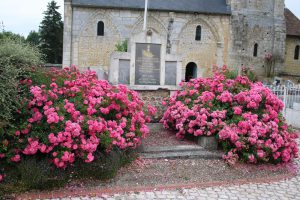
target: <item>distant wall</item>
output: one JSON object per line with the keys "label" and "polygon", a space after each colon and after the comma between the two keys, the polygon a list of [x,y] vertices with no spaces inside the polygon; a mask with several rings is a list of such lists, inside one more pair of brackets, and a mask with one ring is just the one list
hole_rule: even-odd
{"label": "distant wall", "polygon": [[300,47],[300,38],[294,37],[287,37],[286,44],[285,60],[284,69],[284,74],[287,75],[300,76],[300,55],[298,60],[296,60],[294,59],[294,55],[296,46],[299,45]]}

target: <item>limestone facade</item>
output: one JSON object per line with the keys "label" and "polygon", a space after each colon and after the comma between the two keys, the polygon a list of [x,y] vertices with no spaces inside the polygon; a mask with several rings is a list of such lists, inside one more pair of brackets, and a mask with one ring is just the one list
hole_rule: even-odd
{"label": "limestone facade", "polygon": [[300,37],[287,37],[286,44],[285,61],[285,65],[283,73],[283,75],[291,76],[295,76],[300,77],[300,58],[299,51],[298,54],[299,58],[297,59],[295,59],[295,53],[297,53],[297,52],[295,52],[297,46],[300,46]]}
{"label": "limestone facade", "polygon": [[[265,53],[271,53],[278,58],[275,65],[275,72],[279,73],[284,71],[283,67],[286,49],[286,30],[284,12],[284,0],[226,0],[227,4],[231,9],[231,14],[218,14],[192,13],[157,11],[149,11],[147,29],[152,31],[153,35],[157,35],[154,40],[160,38],[164,53],[164,58],[171,57],[176,57],[180,71],[180,79],[183,80],[185,76],[186,66],[190,63],[195,63],[197,67],[197,77],[209,76],[213,65],[220,65],[227,64],[231,67],[235,68],[241,66],[242,64],[253,67],[258,75],[264,76],[264,59]],[[65,10],[64,53],[63,66],[68,66],[73,64],[83,69],[90,67],[94,69],[98,68],[104,71],[108,74],[110,70],[112,61],[111,57],[114,53],[116,44],[127,39],[129,42],[129,53],[134,50],[134,43],[140,39],[140,35],[144,33],[142,29],[144,12],[141,10],[100,8],[73,6],[71,0],[65,0]],[[104,36],[97,36],[97,24],[100,20],[104,22]],[[197,26],[201,26],[201,41],[195,41],[195,33]],[[257,52],[257,56],[253,56],[255,43],[258,45]]]}
{"label": "limestone facade", "polygon": [[286,26],[287,34],[286,44],[285,61],[284,70],[282,74],[285,77],[289,79],[293,79],[299,82],[300,72],[300,19],[297,18],[290,10],[286,8],[285,11]]}

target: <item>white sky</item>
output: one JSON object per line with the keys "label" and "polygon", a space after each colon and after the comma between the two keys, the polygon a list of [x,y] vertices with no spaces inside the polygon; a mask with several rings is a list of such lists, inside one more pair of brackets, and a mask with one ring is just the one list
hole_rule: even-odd
{"label": "white sky", "polygon": [[[2,20],[6,31],[11,31],[22,35],[26,37],[31,30],[38,31],[40,23],[43,18],[43,12],[46,11],[48,2],[51,2],[51,0],[0,0],[0,28],[2,29],[1,24]],[[59,10],[63,15],[63,10],[64,0],[56,0],[57,4],[61,6]]]}
{"label": "white sky", "polygon": [[[43,12],[46,10],[48,2],[52,0],[0,0],[0,28],[2,29],[1,23],[3,22],[6,31],[11,31],[15,33],[18,33],[26,37],[31,30],[39,30],[39,25],[42,20],[43,16]],[[287,7],[300,19],[300,0],[286,0],[285,2]],[[63,4],[64,0],[56,0],[59,6],[61,6],[59,11],[63,14]]]}

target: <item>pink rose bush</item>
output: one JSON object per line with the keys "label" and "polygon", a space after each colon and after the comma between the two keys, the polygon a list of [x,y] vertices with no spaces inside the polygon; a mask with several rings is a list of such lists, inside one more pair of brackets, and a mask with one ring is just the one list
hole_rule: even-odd
{"label": "pink rose bush", "polygon": [[230,163],[234,163],[238,160],[251,163],[259,163],[266,162],[277,163],[288,162],[293,158],[298,157],[298,148],[295,139],[298,135],[293,131],[289,130],[287,125],[281,113],[283,106],[282,101],[275,96],[271,91],[260,83],[253,83],[245,76],[239,76],[235,79],[227,79],[225,75],[227,69],[226,66],[221,69],[217,70],[212,78],[202,78],[194,79],[187,83],[181,82],[182,91],[178,91],[163,103],[167,108],[161,121],[165,128],[174,129],[177,131],[176,136],[181,139],[187,135],[200,136],[215,136],[226,153],[223,158]]}
{"label": "pink rose bush", "polygon": [[[96,151],[108,152],[115,148],[123,150],[129,148],[133,149],[137,147],[141,144],[141,140],[146,137],[149,132],[146,122],[150,122],[150,116],[156,112],[154,108],[150,105],[146,108],[136,92],[128,89],[124,85],[112,86],[107,81],[97,80],[95,72],[88,71],[84,73],[79,72],[76,68],[66,68],[63,70],[52,70],[47,76],[51,76],[49,84],[39,85],[33,85],[32,80],[23,80],[22,84],[28,87],[30,96],[22,101],[21,109],[18,112],[16,126],[7,130],[11,138],[0,142],[0,160],[13,163],[20,163],[25,156],[35,156],[49,159],[57,168],[65,168],[81,158],[85,163],[93,162]],[[0,181],[3,180],[3,175],[0,175]]]}

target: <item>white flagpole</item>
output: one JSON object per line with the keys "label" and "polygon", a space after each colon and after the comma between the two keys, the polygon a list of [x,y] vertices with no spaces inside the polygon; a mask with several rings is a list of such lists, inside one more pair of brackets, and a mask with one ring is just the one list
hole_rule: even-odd
{"label": "white flagpole", "polygon": [[148,0],[145,0],[145,6],[144,19],[144,23],[143,30],[146,31],[147,25],[147,18],[148,4]]}

